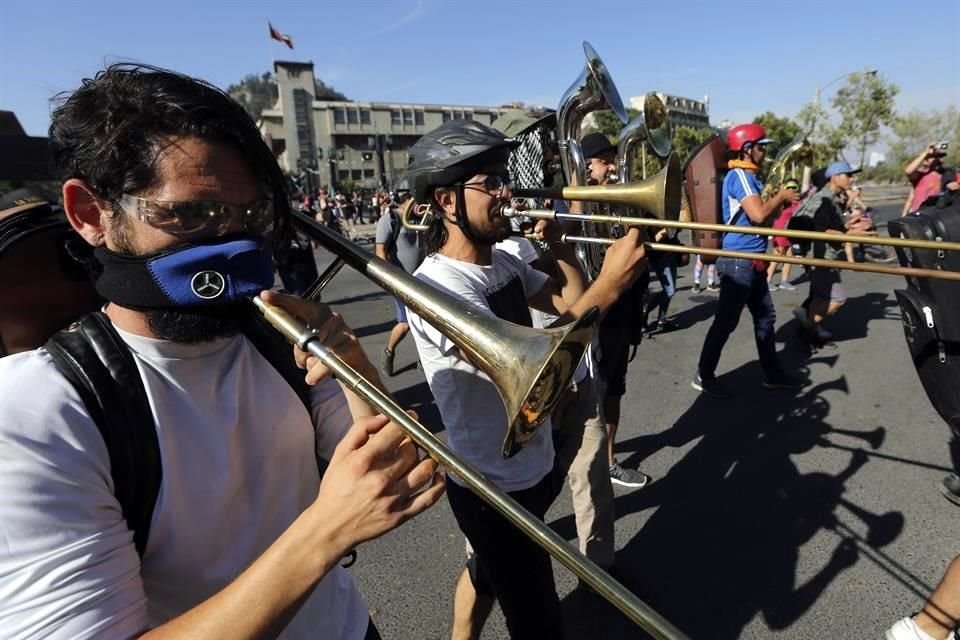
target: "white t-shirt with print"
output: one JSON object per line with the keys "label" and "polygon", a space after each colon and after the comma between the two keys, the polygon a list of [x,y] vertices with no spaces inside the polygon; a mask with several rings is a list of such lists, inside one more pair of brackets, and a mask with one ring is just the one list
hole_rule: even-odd
{"label": "white t-shirt with print", "polygon": [[[425,374],[447,431],[449,446],[499,487],[508,492],[531,488],[552,469],[554,454],[549,420],[540,427],[534,437],[512,458],[504,459],[501,454],[508,418],[499,392],[487,375],[462,358],[455,344],[408,308],[408,320]],[[530,320],[527,300],[545,285],[548,277],[505,252],[493,250],[491,266],[482,266],[455,260],[436,253],[428,256],[415,273],[418,278],[475,307],[482,313],[529,326]]]}
{"label": "white t-shirt with print", "polygon": [[[126,639],[180,615],[221,590],[257,559],[314,500],[320,483],[314,451],[315,436],[310,417],[289,385],[243,335],[198,345],[183,345],[119,332],[130,347],[145,387],[157,427],[163,475],[142,566],[115,495],[106,446],[78,394],[43,349],[0,359],[0,634],[5,638]],[[320,582],[280,637],[289,639],[314,638],[363,639],[369,613],[348,572],[337,566]],[[325,380],[313,389],[313,424],[319,425],[315,443],[327,459],[353,420],[337,383]]]}
{"label": "white t-shirt with print", "polygon": [[[527,238],[511,237],[496,244],[495,247],[516,257],[526,264],[531,264],[539,258],[538,252]],[[593,360],[592,356],[593,348],[589,345],[574,374],[572,382],[577,383],[582,382],[592,371]],[[552,326],[557,320],[559,316],[531,308],[530,311],[534,327],[543,328]]]}

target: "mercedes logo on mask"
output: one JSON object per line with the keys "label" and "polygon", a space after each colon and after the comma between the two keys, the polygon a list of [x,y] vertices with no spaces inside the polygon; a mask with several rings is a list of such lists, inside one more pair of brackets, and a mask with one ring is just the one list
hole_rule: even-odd
{"label": "mercedes logo on mask", "polygon": [[191,288],[195,295],[202,299],[209,300],[214,299],[221,295],[225,290],[225,279],[220,273],[210,270],[198,272],[191,281]]}

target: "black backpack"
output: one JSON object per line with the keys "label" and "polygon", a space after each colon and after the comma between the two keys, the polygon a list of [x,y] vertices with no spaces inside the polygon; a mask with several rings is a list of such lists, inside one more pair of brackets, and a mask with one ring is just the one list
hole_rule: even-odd
{"label": "black backpack", "polygon": [[[84,316],[52,337],[45,346],[62,373],[78,391],[92,419],[96,424],[107,447],[116,495],[129,528],[134,534],[134,544],[141,558],[146,547],[152,515],[162,480],[162,470],[158,439],[144,386],[131,353],[104,313],[98,311]],[[310,389],[291,355],[292,346],[252,308],[243,321],[243,332],[259,352],[291,386],[310,414]],[[318,469],[322,475],[328,463],[316,451]]]}

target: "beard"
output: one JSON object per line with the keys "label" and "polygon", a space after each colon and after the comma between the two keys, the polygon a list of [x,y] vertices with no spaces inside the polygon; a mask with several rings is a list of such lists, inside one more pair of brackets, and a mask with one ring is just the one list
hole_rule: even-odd
{"label": "beard", "polygon": [[184,344],[197,344],[237,335],[242,329],[242,319],[249,310],[248,304],[241,302],[236,302],[202,307],[181,309],[154,309],[142,311],[152,332],[161,339]]}

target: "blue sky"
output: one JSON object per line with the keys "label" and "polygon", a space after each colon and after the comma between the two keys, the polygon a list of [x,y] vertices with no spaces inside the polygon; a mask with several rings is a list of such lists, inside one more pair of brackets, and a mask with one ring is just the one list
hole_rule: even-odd
{"label": "blue sky", "polygon": [[[134,59],[198,76],[224,87],[250,73],[267,71],[273,59],[313,60],[318,76],[355,100],[498,104],[519,100],[552,106],[583,67],[582,40],[588,40],[605,60],[624,99],[653,89],[697,99],[709,94],[711,121],[749,119],[765,110],[791,116],[813,98],[816,88],[847,72],[873,67],[901,87],[898,109],[939,108],[960,103],[960,0],[929,0],[922,3],[882,0],[780,2],[686,0],[682,2],[494,0],[461,3],[451,0],[327,0],[262,2],[197,0],[189,1],[5,0],[0,6],[0,109],[14,110],[30,135],[44,135],[49,122],[49,97],[73,88],[111,60]],[[296,41],[292,52],[267,37],[267,20]],[[825,103],[839,83],[824,92]]]}

